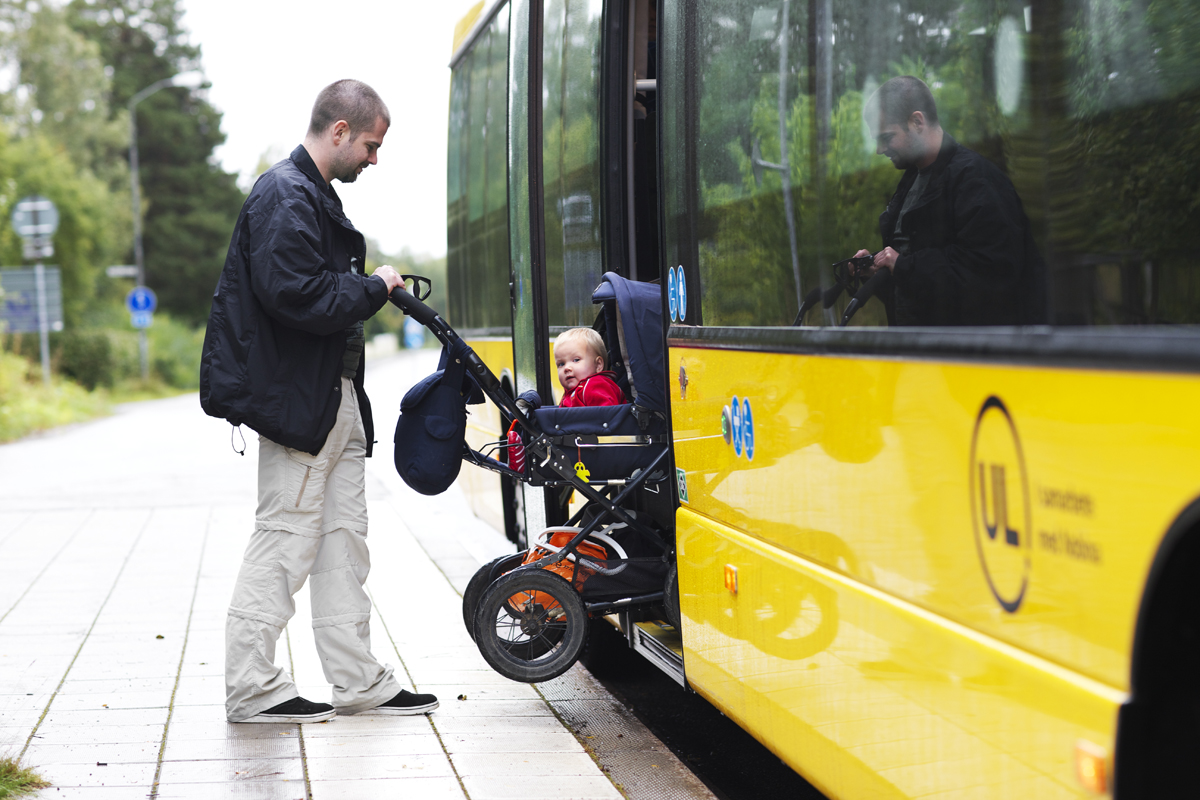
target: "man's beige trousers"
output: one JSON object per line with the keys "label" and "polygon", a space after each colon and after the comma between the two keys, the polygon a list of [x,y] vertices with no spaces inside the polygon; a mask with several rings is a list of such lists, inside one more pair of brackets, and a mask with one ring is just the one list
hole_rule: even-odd
{"label": "man's beige trousers", "polygon": [[260,436],[259,465],[259,499],[255,529],[247,546],[228,612],[226,628],[226,710],[229,721],[238,722],[300,695],[287,670],[275,664],[277,639],[295,611],[293,596],[309,578],[315,643],[327,680],[332,686],[332,703],[341,715],[359,713],[387,701],[400,691],[390,666],[379,663],[371,653],[369,624],[371,603],[363,588],[370,569],[365,492],[365,435],[353,382],[343,377],[338,419],[319,455],[295,451]]}

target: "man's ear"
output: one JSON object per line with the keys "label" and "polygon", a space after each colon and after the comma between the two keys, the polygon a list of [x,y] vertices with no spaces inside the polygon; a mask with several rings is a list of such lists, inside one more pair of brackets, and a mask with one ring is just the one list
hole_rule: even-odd
{"label": "man's ear", "polygon": [[927,122],[922,111],[914,111],[909,118],[909,127],[920,133],[927,127]]}
{"label": "man's ear", "polygon": [[345,120],[338,120],[332,125],[331,135],[333,144],[339,145],[350,136],[350,127]]}

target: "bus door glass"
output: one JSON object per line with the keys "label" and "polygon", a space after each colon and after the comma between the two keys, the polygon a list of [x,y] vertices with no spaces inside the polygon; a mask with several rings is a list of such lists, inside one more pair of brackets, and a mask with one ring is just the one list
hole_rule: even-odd
{"label": "bus door glass", "polygon": [[543,21],[542,122],[546,294],[550,327],[592,325],[597,314],[590,297],[605,270],[601,241],[602,214],[600,149],[601,31],[603,0],[545,0]]}

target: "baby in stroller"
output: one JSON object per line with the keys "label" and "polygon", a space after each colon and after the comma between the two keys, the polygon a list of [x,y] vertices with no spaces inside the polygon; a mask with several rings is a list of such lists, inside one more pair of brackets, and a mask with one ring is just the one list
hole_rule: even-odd
{"label": "baby in stroller", "polygon": [[565,392],[559,407],[604,406],[626,404],[627,399],[615,380],[616,373],[606,370],[606,348],[600,335],[592,328],[571,328],[561,333],[554,343],[554,355],[559,381]]}

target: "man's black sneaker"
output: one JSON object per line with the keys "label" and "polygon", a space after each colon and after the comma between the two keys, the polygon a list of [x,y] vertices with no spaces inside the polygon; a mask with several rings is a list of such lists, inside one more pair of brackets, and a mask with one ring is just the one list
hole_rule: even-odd
{"label": "man's black sneaker", "polygon": [[427,714],[438,708],[439,703],[435,695],[429,694],[415,694],[402,689],[396,696],[381,705],[362,713],[367,714],[398,715],[410,715]]}
{"label": "man's black sneaker", "polygon": [[296,697],[240,722],[249,723],[307,723],[322,722],[332,718],[337,714],[332,705],[311,702],[301,697]]}

